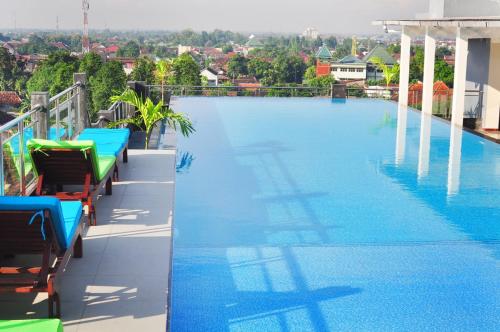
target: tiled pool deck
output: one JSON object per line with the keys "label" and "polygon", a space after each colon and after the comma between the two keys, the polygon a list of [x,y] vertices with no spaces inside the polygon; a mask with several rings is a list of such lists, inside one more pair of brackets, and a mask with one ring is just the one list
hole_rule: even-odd
{"label": "tiled pool deck", "polygon": [[[100,197],[97,204],[98,225],[88,228],[84,241],[84,258],[71,260],[61,280],[62,316],[65,332],[106,331],[165,331],[170,261],[171,228],[175,167],[175,150],[129,150],[129,163],[121,165],[121,181],[113,184],[113,195]],[[13,295],[0,294],[0,319],[22,319],[39,317],[44,318],[47,314],[46,295]]]}

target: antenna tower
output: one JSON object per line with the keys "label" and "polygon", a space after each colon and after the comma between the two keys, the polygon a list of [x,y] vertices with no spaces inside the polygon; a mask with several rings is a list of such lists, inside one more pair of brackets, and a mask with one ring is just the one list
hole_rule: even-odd
{"label": "antenna tower", "polygon": [[82,51],[84,54],[90,52],[89,32],[88,27],[88,21],[89,1],[87,0],[82,0],[82,5],[84,22],[83,27],[82,47]]}

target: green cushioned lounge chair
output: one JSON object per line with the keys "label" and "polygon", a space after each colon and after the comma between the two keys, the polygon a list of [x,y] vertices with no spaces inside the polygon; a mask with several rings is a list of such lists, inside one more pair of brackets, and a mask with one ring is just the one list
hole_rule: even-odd
{"label": "green cushioned lounge chair", "polygon": [[[84,226],[82,210],[82,205],[80,201],[61,201],[54,197],[12,196],[1,196],[0,201],[0,262],[0,293],[48,293],[48,317],[60,317],[61,307],[59,292],[59,279],[71,257],[80,258],[83,253],[82,235]],[[21,257],[26,255],[39,257],[38,262],[30,259],[32,266],[18,266],[22,260],[4,258],[12,255]]]}
{"label": "green cushioned lounge chair", "polygon": [[33,319],[29,320],[14,320],[0,321],[0,331],[3,332],[63,332],[63,325],[59,319]]}
{"label": "green cushioned lounge chair", "polygon": [[[88,207],[90,225],[96,225],[96,214],[95,207],[92,202],[104,183],[107,195],[112,195],[112,177],[115,167],[116,157],[98,155],[95,142],[91,141],[56,141],[37,139],[33,139],[27,142],[34,169],[38,176],[36,195],[52,195],[63,200],[81,200],[84,205]],[[63,185],[74,185],[81,186],[82,190],[78,192],[63,192]]]}

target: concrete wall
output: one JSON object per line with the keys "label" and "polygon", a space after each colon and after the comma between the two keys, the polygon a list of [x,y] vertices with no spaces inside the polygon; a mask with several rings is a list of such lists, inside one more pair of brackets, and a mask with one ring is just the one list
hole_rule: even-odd
{"label": "concrete wall", "polygon": [[489,16],[500,16],[500,1],[494,0],[429,0],[429,18],[456,17],[466,17]]}
{"label": "concrete wall", "polygon": [[500,43],[491,43],[491,49],[489,63],[489,80],[487,86],[485,112],[482,121],[482,127],[486,129],[499,129],[500,107]]}
{"label": "concrete wall", "polygon": [[464,118],[476,117],[476,114],[480,115],[484,113],[486,102],[486,89],[488,81],[489,73],[490,45],[490,39],[469,39],[466,80],[466,90],[478,90],[483,92],[483,94],[473,93],[466,93]]}

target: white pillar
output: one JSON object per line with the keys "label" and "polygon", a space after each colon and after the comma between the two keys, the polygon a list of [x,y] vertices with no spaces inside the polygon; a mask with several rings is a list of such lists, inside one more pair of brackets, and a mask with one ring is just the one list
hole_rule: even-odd
{"label": "white pillar", "polygon": [[408,92],[409,80],[410,58],[411,38],[408,31],[408,27],[403,26],[402,30],[401,39],[400,62],[400,68],[399,91],[399,104],[407,106],[408,104]]}
{"label": "white pillar", "polygon": [[433,102],[434,69],[435,63],[436,40],[431,34],[431,28],[427,28],[425,38],[424,69],[423,86],[422,105],[419,152],[418,173],[419,179],[423,177],[427,176],[429,168],[430,140],[431,130],[431,121]]}
{"label": "white pillar", "polygon": [[452,125],[463,126],[463,120],[465,105],[466,76],[468,49],[468,38],[464,34],[463,29],[459,28],[457,29],[455,58],[454,81],[452,107],[452,114],[451,123]]}
{"label": "white pillar", "polygon": [[403,25],[401,38],[400,67],[399,94],[399,100],[397,124],[396,149],[396,164],[398,165],[404,161],[406,137],[407,119],[409,74],[410,62],[410,56],[411,38],[408,32],[408,28]]}
{"label": "white pillar", "polygon": [[499,125],[500,109],[500,43],[491,41],[490,51],[488,83],[484,90],[486,103],[482,117],[482,129],[498,130]]}
{"label": "white pillar", "polygon": [[425,39],[424,68],[423,79],[422,112],[428,114],[432,114],[433,93],[434,75],[435,58],[436,42],[435,38],[431,34],[430,28],[427,28],[426,31]]}
{"label": "white pillar", "polygon": [[460,181],[461,159],[462,136],[463,132],[462,127],[452,125],[451,131],[448,170],[447,193],[449,197],[453,196],[459,193]]}

